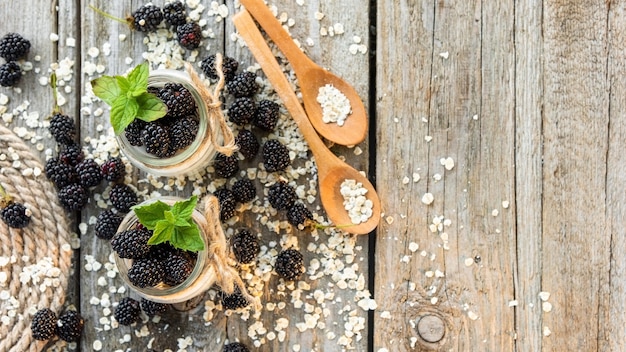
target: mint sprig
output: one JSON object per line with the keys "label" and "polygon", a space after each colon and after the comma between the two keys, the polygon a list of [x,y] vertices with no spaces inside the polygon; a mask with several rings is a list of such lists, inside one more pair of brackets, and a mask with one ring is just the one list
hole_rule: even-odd
{"label": "mint sprig", "polygon": [[147,92],[148,83],[149,67],[148,63],[144,62],[133,69],[126,77],[122,76],[102,76],[91,81],[91,83],[94,94],[105,102],[111,107],[110,117],[110,121],[115,133],[120,134],[136,117],[147,122],[156,120],[166,115],[167,111],[166,105],[157,97],[153,94]]}
{"label": "mint sprig", "polygon": [[174,247],[184,250],[196,252],[204,249],[204,243],[202,240],[198,226],[192,219],[192,215],[198,200],[195,195],[188,199],[183,201],[177,201],[171,206],[159,200],[145,205],[137,205],[132,208],[140,223],[148,229],[153,231],[153,236],[149,239],[148,244],[153,245],[168,242]]}

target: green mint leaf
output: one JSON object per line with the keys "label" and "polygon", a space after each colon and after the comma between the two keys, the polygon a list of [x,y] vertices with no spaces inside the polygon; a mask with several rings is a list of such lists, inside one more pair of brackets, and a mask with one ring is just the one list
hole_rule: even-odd
{"label": "green mint leaf", "polygon": [[172,208],[172,212],[178,217],[187,220],[191,220],[193,212],[197,204],[198,200],[196,194],[187,200],[178,202],[175,203]]}
{"label": "green mint leaf", "polygon": [[150,230],[154,230],[158,221],[163,220],[163,212],[170,210],[170,206],[160,200],[144,205],[138,205],[131,207],[137,217],[140,223]]}
{"label": "green mint leaf", "polygon": [[191,223],[187,220],[183,218],[177,217],[176,218],[174,224],[175,226],[180,227],[188,227],[192,226],[193,222]]}
{"label": "green mint leaf", "polygon": [[120,76],[115,76],[116,81],[118,86],[120,90],[120,94],[126,95],[130,91],[130,87],[131,85],[129,81],[126,77]]}
{"label": "green mint leaf", "polygon": [[137,102],[139,107],[136,117],[144,121],[149,122],[156,120],[166,115],[167,111],[166,105],[158,98],[153,94],[145,92],[140,95],[136,97]]}
{"label": "green mint leaf", "polygon": [[168,210],[164,212],[164,219],[169,223],[173,225],[176,223],[176,218],[172,212],[171,210]]}
{"label": "green mint leaf", "polygon": [[171,241],[172,235],[175,230],[175,226],[167,221],[165,220],[161,220],[157,222],[152,235],[148,242],[149,245],[154,245],[170,241],[169,242],[173,244]]}
{"label": "green mint leaf", "polygon": [[124,95],[119,95],[113,103],[110,114],[111,124],[114,130],[115,134],[118,134],[124,131],[124,130],[134,119],[137,114],[138,110],[138,105],[136,99],[130,99]]}
{"label": "green mint leaf", "polygon": [[149,70],[149,66],[147,62],[144,62],[133,69],[128,75],[127,79],[129,83],[129,91],[131,95],[135,97],[139,96],[147,91]]}
{"label": "green mint leaf", "polygon": [[118,85],[116,78],[111,76],[102,76],[91,81],[92,89],[95,95],[99,98],[105,102],[110,106],[112,106],[114,101],[121,93],[120,87]]}
{"label": "green mint leaf", "polygon": [[190,226],[188,227],[177,227],[175,232],[170,242],[174,247],[187,250],[196,252],[199,251],[204,250],[204,243],[201,238],[199,230],[197,226]]}

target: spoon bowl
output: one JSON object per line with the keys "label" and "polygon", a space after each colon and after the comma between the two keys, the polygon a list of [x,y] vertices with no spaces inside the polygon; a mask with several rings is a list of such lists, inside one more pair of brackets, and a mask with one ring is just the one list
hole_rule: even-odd
{"label": "spoon bowl", "polygon": [[[244,40],[275,90],[294,119],[312,151],[318,170],[318,183],[321,202],[330,220],[337,226],[350,233],[357,234],[367,234],[376,228],[380,220],[381,209],[380,200],[373,186],[365,176],[335,156],[326,146],[317,134],[310,122],[303,108],[267,44],[252,18],[247,11],[243,9],[233,17],[233,21],[240,35]],[[341,184],[346,180],[354,180],[367,190],[365,197],[373,202],[372,215],[368,220],[359,224],[353,224],[343,203],[344,199],[341,193]]]}
{"label": "spoon bowl", "polygon": [[[299,82],[303,102],[309,120],[318,133],[328,140],[341,145],[355,145],[361,142],[366,138],[368,126],[368,119],[362,100],[354,88],[343,79],[316,64],[298,48],[293,40],[262,0],[240,0],[248,12],[252,15],[267,34],[283,53],[291,65]],[[340,91],[350,102],[352,113],[347,116],[344,126],[340,126],[336,123],[326,123],[322,120],[323,112],[321,105],[317,100],[319,89],[329,84]]]}

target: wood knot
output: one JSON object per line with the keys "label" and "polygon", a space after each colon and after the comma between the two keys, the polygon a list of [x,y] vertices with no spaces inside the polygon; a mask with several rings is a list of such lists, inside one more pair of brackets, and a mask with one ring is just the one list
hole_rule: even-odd
{"label": "wood knot", "polygon": [[435,315],[425,315],[418,318],[417,325],[417,331],[420,337],[425,341],[429,343],[434,343],[438,342],[442,340],[445,334],[445,324],[443,320],[439,317]]}

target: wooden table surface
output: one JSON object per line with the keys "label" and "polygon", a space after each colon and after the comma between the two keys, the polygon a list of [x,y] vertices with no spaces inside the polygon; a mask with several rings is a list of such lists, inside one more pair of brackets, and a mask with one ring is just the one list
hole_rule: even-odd
{"label": "wooden table surface", "polygon": [[[169,311],[158,321],[143,321],[131,327],[112,324],[111,306],[126,296],[136,297],[118,277],[108,277],[110,244],[95,237],[93,219],[102,210],[95,198],[107,193],[106,183],[94,189],[89,207],[69,216],[80,239],[67,304],[76,306],[85,318],[85,330],[78,346],[56,343],[55,348],[88,351],[101,344],[101,351],[143,351],[150,346],[158,351],[220,351],[226,341],[240,341],[256,351],[574,351],[618,351],[626,349],[626,267],[625,150],[626,42],[626,1],[519,1],[271,0],[277,14],[313,60],[354,84],[370,112],[370,138],[355,148],[332,146],[334,152],[375,181],[384,213],[378,228],[370,235],[354,237],[334,231],[311,233],[287,227],[272,230],[250,209],[241,209],[236,220],[223,225],[227,232],[245,226],[260,234],[268,251],[294,244],[303,251],[308,271],[297,284],[286,285],[270,270],[253,280],[254,270],[262,271],[262,264],[243,270],[263,304],[263,312],[223,312],[213,289],[193,311]],[[96,140],[110,138],[107,107],[89,99],[89,81],[103,74],[120,75],[156,51],[147,36],[88,10],[89,3],[122,18],[144,2],[0,0],[0,35],[18,31],[33,43],[27,60],[32,64],[17,89],[0,88],[9,99],[8,113],[28,100],[27,112],[39,112],[42,120],[52,109],[51,89],[41,82],[54,64],[73,70],[60,89],[65,101],[62,110],[76,118],[84,148],[93,153]],[[188,11],[195,7],[207,36],[198,52],[182,51],[182,58],[195,63],[218,51],[239,60],[244,68],[255,64],[250,53],[235,36],[231,18],[238,10],[238,2],[188,1]],[[136,168],[130,182],[142,191],[185,196],[192,192],[192,182],[171,191],[153,186]],[[45,126],[26,126],[26,120],[17,117],[7,124],[11,128],[22,126],[43,136],[42,161],[56,151]],[[313,174],[305,174],[294,181],[308,191]],[[209,173],[199,187],[205,192],[215,181]],[[260,190],[256,205],[263,205],[264,197]],[[175,51],[168,62],[176,66]],[[308,158],[295,158],[303,166]],[[285,220],[278,213],[271,220]]]}

